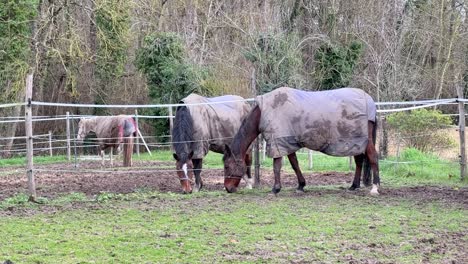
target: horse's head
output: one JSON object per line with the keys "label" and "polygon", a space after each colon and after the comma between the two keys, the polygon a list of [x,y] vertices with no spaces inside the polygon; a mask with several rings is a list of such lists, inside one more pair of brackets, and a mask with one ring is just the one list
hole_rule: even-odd
{"label": "horse's head", "polygon": [[85,138],[89,131],[87,131],[86,127],[87,119],[81,118],[79,122],[78,127],[77,140],[79,141],[83,141],[84,137]]}
{"label": "horse's head", "polygon": [[227,192],[231,193],[236,192],[240,182],[246,170],[246,165],[244,159],[236,159],[228,145],[226,144],[223,158],[224,166],[224,185]]}
{"label": "horse's head", "polygon": [[193,165],[192,161],[193,151],[191,151],[188,155],[186,154],[178,155],[175,153],[173,153],[173,156],[176,161],[176,166],[177,174],[181,184],[183,191],[184,194],[190,193],[192,192],[193,172]]}

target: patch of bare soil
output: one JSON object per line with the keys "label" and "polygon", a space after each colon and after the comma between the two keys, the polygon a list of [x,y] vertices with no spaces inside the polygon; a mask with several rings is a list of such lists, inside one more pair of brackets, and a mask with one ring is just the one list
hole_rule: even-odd
{"label": "patch of bare soil", "polygon": [[[35,173],[37,190],[39,196],[51,198],[73,192],[79,192],[91,196],[104,192],[121,193],[129,193],[144,189],[165,192],[180,192],[181,188],[172,162],[159,162],[155,161],[135,162],[133,168],[124,168],[119,164],[114,167],[106,166],[102,168],[99,161],[82,161],[77,168],[71,163],[43,165],[35,166],[39,170]],[[415,201],[426,202],[435,201],[460,204],[468,209],[468,187],[456,190],[448,187],[424,186],[398,188],[400,189],[382,187],[380,192],[383,197],[409,198]],[[320,195],[328,193],[334,193],[340,195],[368,195],[369,191],[365,189],[356,192],[344,191],[352,183],[353,173],[330,172],[332,173],[305,173],[304,176],[308,186],[327,185],[342,185],[342,189],[334,189],[317,191],[309,190],[303,195]],[[0,201],[19,193],[27,193],[27,181],[24,168],[1,168],[0,174],[7,174],[0,177]],[[219,169],[206,169],[201,172],[205,190],[223,190],[223,171]],[[295,188],[298,180],[294,174],[282,172],[282,188]],[[261,186],[272,186],[274,182],[273,172],[269,171],[261,171]],[[283,190],[280,195],[289,195],[290,190]],[[246,186],[243,181],[241,187]]]}

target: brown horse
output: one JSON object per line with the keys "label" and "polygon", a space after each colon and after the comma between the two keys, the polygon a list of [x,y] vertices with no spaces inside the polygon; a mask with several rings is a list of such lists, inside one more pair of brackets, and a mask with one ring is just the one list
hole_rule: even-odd
{"label": "brown horse", "polygon": [[117,116],[104,116],[88,118],[82,118],[79,123],[78,128],[77,140],[83,140],[88,133],[93,132],[96,134],[98,145],[99,143],[99,154],[102,158],[101,165],[104,165],[104,150],[111,147],[111,166],[113,165],[112,156],[113,149],[117,147],[120,151],[120,145],[123,144],[125,149],[123,149],[124,155],[123,166],[128,167],[132,167],[133,139],[134,135],[136,137],[137,127],[135,122],[131,116],[121,115]]}
{"label": "brown horse", "polygon": [[[175,152],[173,156],[176,161],[176,168],[179,180],[181,184],[183,193],[192,193],[193,176],[195,175],[195,191],[199,191],[203,187],[203,182],[201,177],[202,163],[203,159],[210,150],[219,153],[223,153],[225,145],[230,142],[240,126],[242,121],[249,112],[250,106],[242,97],[229,95],[218,97],[208,98],[195,94],[191,94],[180,102],[188,105],[179,106],[176,113],[172,132],[173,138],[173,147]],[[242,156],[247,165],[245,170],[240,176],[247,175],[247,188],[252,188],[251,167],[252,159],[249,151]]]}
{"label": "brown horse", "polygon": [[273,162],[275,181],[272,191],[276,195],[281,189],[280,172],[282,164],[282,157],[287,155],[298,180],[297,191],[302,192],[306,183],[299,166],[295,152],[303,147],[322,152],[329,155],[338,156],[354,156],[356,167],[355,176],[350,191],[360,187],[362,169],[364,163],[364,184],[370,184],[370,168],[372,168],[373,176],[373,186],[370,194],[378,195],[378,188],[380,184],[377,153],[375,148],[376,122],[376,109],[375,104],[371,97],[362,90],[351,88],[344,88],[335,90],[318,92],[307,92],[285,87],[282,87],[256,98],[257,104],[242,123],[230,146],[226,145],[223,159],[225,177],[224,186],[228,192],[235,192],[245,168],[245,163],[242,158],[250,145],[261,132],[267,142],[268,156],[273,157]]}

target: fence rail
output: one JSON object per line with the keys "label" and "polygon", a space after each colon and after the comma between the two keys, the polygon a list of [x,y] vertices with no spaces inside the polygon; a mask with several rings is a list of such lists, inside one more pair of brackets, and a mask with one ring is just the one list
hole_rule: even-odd
{"label": "fence rail", "polygon": [[[20,106],[25,108],[25,116],[11,117],[0,117],[0,124],[4,124],[18,122],[24,122],[26,129],[26,136],[4,137],[0,137],[0,141],[25,140],[25,143],[8,144],[11,149],[5,150],[0,150],[0,154],[4,152],[21,153],[26,153],[27,159],[27,168],[26,173],[28,177],[28,186],[33,200],[36,195],[34,175],[34,171],[39,172],[48,170],[34,168],[32,160],[35,152],[44,152],[48,151],[51,156],[55,152],[66,151],[68,160],[71,161],[71,154],[73,149],[76,164],[77,156],[77,149],[88,147],[97,147],[96,143],[85,146],[77,144],[76,140],[74,123],[70,121],[82,118],[94,117],[90,115],[75,115],[68,112],[66,115],[46,116],[32,116],[32,108],[39,106],[50,106],[70,109],[83,107],[102,108],[136,109],[147,108],[167,108],[169,111],[169,115],[160,116],[140,115],[135,110],[135,114],[128,115],[134,117],[138,125],[139,120],[144,119],[169,119],[172,129],[172,121],[175,117],[172,113],[172,107],[191,105],[205,105],[244,101],[251,102],[255,100],[254,98],[221,102],[189,104],[159,104],[137,105],[105,105],[83,104],[58,103],[31,101],[32,76],[28,76],[27,83],[27,93],[25,102],[19,103],[0,104],[0,108],[16,107]],[[442,105],[459,105],[459,113],[452,113],[447,115],[456,116],[465,116],[464,109],[464,105],[468,103],[467,99],[450,98],[448,99],[411,101],[409,102],[377,102],[378,109],[377,112],[383,114],[405,111]],[[48,122],[51,121],[66,121],[66,135],[53,135],[51,131],[48,134],[34,135],[32,129],[32,122]],[[135,143],[137,152],[139,155],[139,146],[143,144],[150,153],[150,148],[170,148],[173,143],[185,143],[183,142],[157,142],[159,138],[170,138],[172,135],[156,136],[144,136],[140,134]],[[459,127],[460,134],[460,152],[462,156],[460,159],[460,174],[462,178],[465,177],[466,156],[464,158],[464,128]],[[311,169],[315,163],[313,161],[315,154],[311,151],[299,153],[304,155],[308,155],[308,168]],[[266,155],[265,151],[266,147],[264,142],[254,149],[259,153],[262,152],[262,160],[265,161]],[[397,161],[385,161],[390,164],[404,164],[409,162]],[[62,172],[76,173],[76,170],[59,170]],[[86,170],[86,172],[103,172],[103,170]],[[118,171],[113,170],[104,173],[123,173]],[[32,141],[38,138],[44,138],[44,140],[37,142]],[[113,139],[111,138],[99,138],[95,140]],[[228,138],[215,138],[208,140],[226,139]],[[145,140],[155,140],[156,142],[146,142]],[[3,143],[0,147],[7,147]],[[132,172],[125,169],[125,173]],[[413,135],[415,137],[425,135]],[[147,170],[135,170],[148,172]],[[200,142],[198,140],[189,142]]]}

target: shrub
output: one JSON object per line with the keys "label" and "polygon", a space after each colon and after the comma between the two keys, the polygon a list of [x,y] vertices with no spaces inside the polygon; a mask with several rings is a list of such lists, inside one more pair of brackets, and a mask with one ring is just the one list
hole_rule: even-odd
{"label": "shrub", "polygon": [[392,114],[387,117],[387,122],[394,133],[398,134],[398,137],[402,139],[407,147],[411,147],[419,150],[423,152],[430,152],[439,149],[452,147],[455,143],[445,135],[443,129],[448,127],[451,123],[451,119],[447,116],[444,116],[441,112],[437,110],[418,109],[410,112],[399,112]]}

